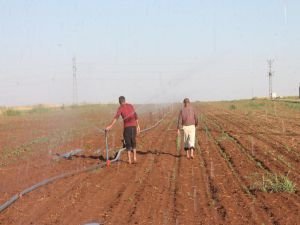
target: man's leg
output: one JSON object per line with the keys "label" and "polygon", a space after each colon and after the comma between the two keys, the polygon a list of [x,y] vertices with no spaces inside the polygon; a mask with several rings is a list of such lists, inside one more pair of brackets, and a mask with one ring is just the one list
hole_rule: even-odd
{"label": "man's leg", "polygon": [[136,149],[133,149],[133,160],[135,164],[137,162],[136,153]]}
{"label": "man's leg", "polygon": [[190,150],[188,148],[186,151],[186,155],[189,160],[190,157]]}
{"label": "man's leg", "polygon": [[132,163],[131,158],[131,151],[132,149],[131,144],[131,140],[130,136],[131,136],[130,128],[126,127],[125,129],[124,127],[124,132],[123,134],[125,142],[125,146],[127,151],[128,159],[128,163],[130,164]]}
{"label": "man's leg", "polygon": [[191,153],[191,157],[193,160],[194,156],[194,147],[191,147],[190,149]]}
{"label": "man's leg", "polygon": [[186,152],[186,156],[189,160],[190,156],[188,142],[189,141],[188,136],[188,131],[186,126],[183,126],[184,136],[184,149]]}
{"label": "man's leg", "polygon": [[127,151],[128,157],[128,163],[131,164],[132,163],[131,158],[131,151],[129,150]]}
{"label": "man's leg", "polygon": [[133,150],[133,158],[135,164],[137,162],[136,151],[136,139],[137,131],[136,129],[138,128],[134,127],[132,129],[132,133],[131,142]]}
{"label": "man's leg", "polygon": [[191,152],[191,157],[192,159],[194,158],[194,154],[195,146],[194,148],[195,144],[195,127],[193,124],[191,127],[190,125],[189,135],[190,139],[189,137],[189,144]]}

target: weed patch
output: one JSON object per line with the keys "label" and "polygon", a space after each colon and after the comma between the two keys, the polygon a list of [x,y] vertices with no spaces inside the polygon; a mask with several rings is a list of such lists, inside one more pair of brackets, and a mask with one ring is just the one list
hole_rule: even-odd
{"label": "weed patch", "polygon": [[290,102],[292,103],[287,103],[284,105],[288,108],[295,110],[299,110],[300,112],[300,103],[294,103]]}
{"label": "weed patch", "polygon": [[294,193],[296,192],[296,186],[288,177],[288,176],[281,175],[270,173],[266,173],[262,175],[255,174],[252,176],[252,180],[253,184],[250,188],[251,191],[260,191],[270,193],[277,193],[281,192]]}
{"label": "weed patch", "polygon": [[237,107],[233,104],[232,103],[229,107],[230,110],[235,110]]}
{"label": "weed patch", "polygon": [[29,114],[40,113],[45,113],[51,111],[51,109],[43,106],[44,105],[39,105],[33,108],[29,111],[28,112]]}
{"label": "weed patch", "polygon": [[265,103],[263,102],[250,101],[248,104],[248,107],[256,109],[261,108],[265,106]]}
{"label": "weed patch", "polygon": [[8,116],[18,116],[22,114],[22,112],[18,110],[10,109],[5,110],[3,111],[3,115]]}

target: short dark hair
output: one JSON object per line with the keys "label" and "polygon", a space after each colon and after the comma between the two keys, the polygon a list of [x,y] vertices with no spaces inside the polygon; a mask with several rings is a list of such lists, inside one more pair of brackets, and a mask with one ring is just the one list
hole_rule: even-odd
{"label": "short dark hair", "polygon": [[120,96],[119,99],[119,103],[121,104],[125,102],[125,97],[124,96]]}
{"label": "short dark hair", "polygon": [[185,98],[183,102],[184,103],[190,103],[190,102],[189,98]]}

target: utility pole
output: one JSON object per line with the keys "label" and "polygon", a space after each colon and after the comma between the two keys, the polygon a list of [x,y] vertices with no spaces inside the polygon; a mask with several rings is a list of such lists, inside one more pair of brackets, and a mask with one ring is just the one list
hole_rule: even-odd
{"label": "utility pole", "polygon": [[77,82],[77,78],[76,74],[77,70],[76,63],[76,59],[75,55],[72,59],[73,65],[73,104],[78,104],[78,95]]}
{"label": "utility pole", "polygon": [[274,61],[273,59],[269,59],[268,61],[267,59],[268,66],[269,64],[269,74],[268,72],[269,80],[269,98],[272,99],[272,93],[273,95],[272,86],[272,75],[273,77],[272,65]]}

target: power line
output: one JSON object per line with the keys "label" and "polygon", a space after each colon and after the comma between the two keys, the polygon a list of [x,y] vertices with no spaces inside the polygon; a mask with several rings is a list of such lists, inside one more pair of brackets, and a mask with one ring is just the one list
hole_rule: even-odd
{"label": "power line", "polygon": [[77,77],[76,73],[77,73],[76,61],[76,57],[74,56],[72,60],[73,62],[73,104],[78,104],[78,96],[77,81]]}
{"label": "power line", "polygon": [[268,75],[269,79],[269,97],[271,100],[273,96],[272,83],[272,75],[273,77],[272,65],[274,61],[274,59],[268,59],[267,62],[269,66],[269,71]]}

